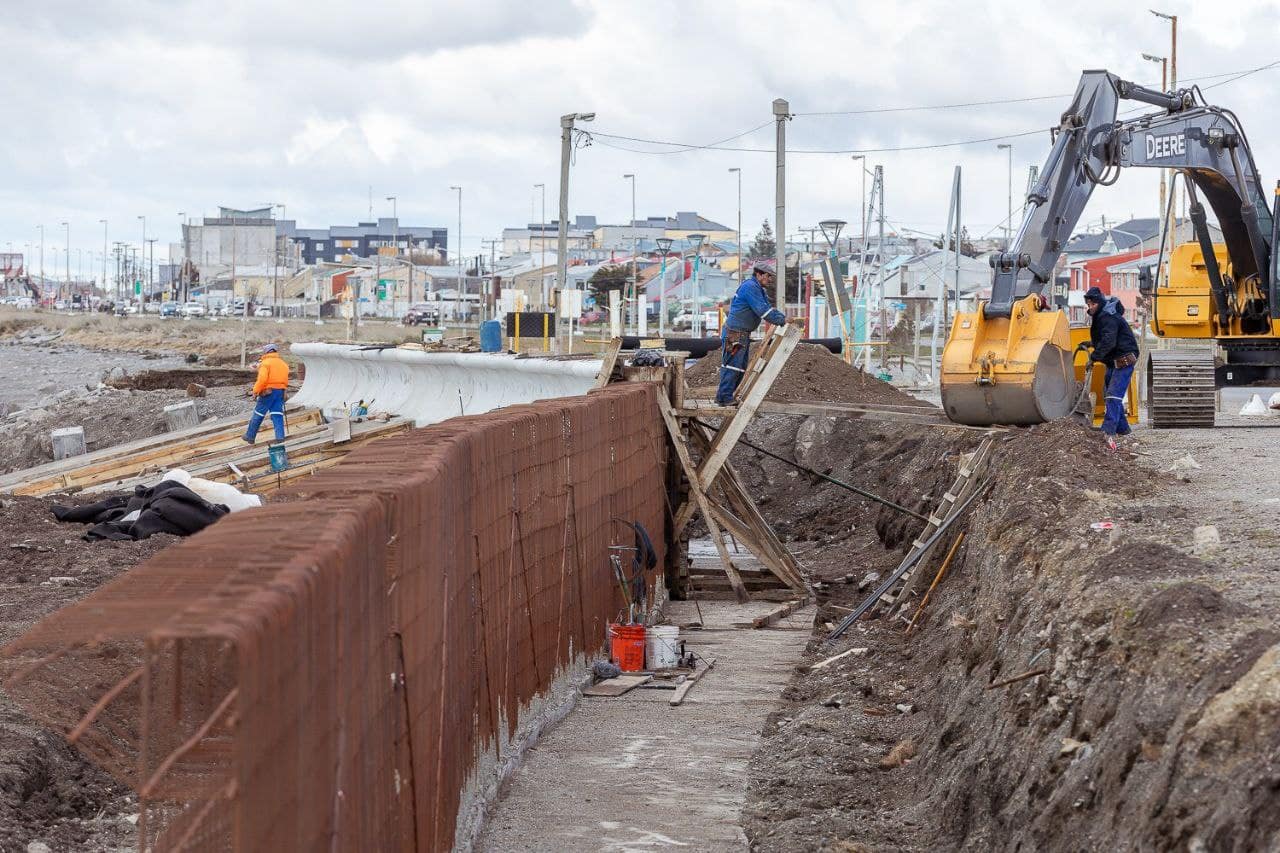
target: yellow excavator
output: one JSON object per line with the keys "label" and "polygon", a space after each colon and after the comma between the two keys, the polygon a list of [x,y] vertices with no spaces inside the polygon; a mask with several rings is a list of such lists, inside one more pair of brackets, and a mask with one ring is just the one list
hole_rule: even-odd
{"label": "yellow excavator", "polygon": [[[1198,87],[1167,93],[1127,82],[1106,71],[1085,71],[1071,105],[1054,132],[1053,146],[1036,184],[1027,197],[1026,214],[1015,239],[1005,251],[992,256],[992,295],[973,312],[956,314],[944,351],[941,375],[942,406],[951,420],[969,425],[1034,424],[1063,417],[1073,410],[1081,396],[1080,381],[1098,384],[1101,377],[1086,377],[1078,346],[1089,338],[1087,328],[1071,328],[1064,312],[1046,301],[1054,266],[1095,187],[1112,185],[1126,166],[1172,169],[1185,183],[1196,241],[1175,247],[1169,255],[1168,275],[1160,281],[1166,247],[1161,243],[1154,282],[1144,275],[1140,288],[1148,303],[1152,329],[1158,337],[1200,339],[1223,350],[1223,359],[1215,360],[1214,347],[1151,350],[1146,368],[1149,415],[1153,427],[1213,426],[1216,387],[1280,378],[1280,300],[1274,246],[1280,238],[1280,185],[1272,214],[1244,132],[1232,111],[1206,103]],[[1151,114],[1116,120],[1119,100],[1135,100],[1161,108]],[[1215,213],[1224,238],[1220,245],[1212,242],[1201,194]],[[1130,388],[1130,414],[1136,417],[1136,397]]]}

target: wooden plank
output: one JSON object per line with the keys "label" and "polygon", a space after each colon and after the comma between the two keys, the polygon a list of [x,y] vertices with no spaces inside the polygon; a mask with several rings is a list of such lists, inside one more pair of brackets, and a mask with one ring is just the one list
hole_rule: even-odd
{"label": "wooden plank", "polygon": [[605,351],[600,371],[597,376],[593,387],[598,388],[603,387],[611,381],[612,374],[620,353],[623,341],[621,337],[617,337],[610,340]]}
{"label": "wooden plank", "polygon": [[717,548],[738,602],[750,601],[750,596],[735,568],[724,544],[720,530],[708,505],[707,497],[698,482],[696,470],[690,457],[685,438],[674,416],[670,403],[661,393],[657,397],[659,409],[689,484],[690,490],[703,516],[710,535]]}
{"label": "wooden plank", "polygon": [[784,604],[761,616],[752,619],[752,629],[759,629],[768,627],[789,616],[797,610],[808,604],[808,598],[801,598]]}
{"label": "wooden plank", "polygon": [[716,659],[712,658],[706,662],[706,666],[696,671],[678,687],[669,704],[673,707],[679,706],[698,681],[714,666]]}
{"label": "wooden plank", "polygon": [[604,680],[583,690],[581,694],[585,697],[615,697],[623,695],[633,689],[652,680],[652,675],[621,675],[614,678]]}
{"label": "wooden plank", "polygon": [[712,443],[709,456],[705,458],[696,475],[697,480],[704,490],[709,489],[738,440],[745,431],[755,413],[784,367],[787,360],[799,341],[801,332],[797,326],[787,325],[781,335],[781,340],[760,369],[758,377],[743,398],[733,416],[720,427]]}

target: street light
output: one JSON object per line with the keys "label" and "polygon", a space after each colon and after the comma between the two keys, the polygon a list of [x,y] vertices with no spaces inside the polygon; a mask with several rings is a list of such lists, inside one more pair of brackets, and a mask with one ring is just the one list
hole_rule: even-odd
{"label": "street light", "polygon": [[[136,218],[142,222],[142,247],[145,260],[146,240],[146,215],[140,215]],[[147,302],[151,300],[151,290],[150,281],[147,280],[144,288],[145,294],[144,299],[139,301]],[[234,220],[233,222],[233,239],[234,237]]]}
{"label": "street light", "polygon": [[398,221],[397,204],[398,196],[387,196],[386,200],[392,202],[393,214],[393,250],[397,256],[399,251],[398,242]]}
{"label": "street light", "polygon": [[[632,265],[631,275],[632,295],[634,300],[639,294],[636,256],[637,250],[637,243],[635,227],[636,217],[636,177],[634,173],[627,173],[622,176],[625,180],[629,180],[631,184],[631,212],[630,229],[632,233]],[[641,296],[641,313],[647,311],[646,301]],[[637,318],[637,329],[641,321]],[[625,306],[622,315],[625,319]]]}
{"label": "street light", "polygon": [[1012,144],[1006,143],[1002,143],[997,145],[998,150],[1006,150],[1008,153],[1008,214],[1006,219],[1005,228],[1006,235],[1005,244],[1005,252],[1009,251],[1011,244],[1012,204]]}
{"label": "street light", "polygon": [[[1159,214],[1158,218],[1162,224],[1166,216],[1166,205],[1167,189],[1169,181],[1169,174],[1167,169],[1161,169],[1160,174],[1159,203]],[[1167,91],[1168,85],[1168,58],[1146,53],[1141,53],[1143,59],[1152,62],[1159,63],[1162,69],[1161,84],[1161,92]],[[1164,233],[1164,227],[1161,232]]]}
{"label": "street light", "polygon": [[742,180],[740,167],[733,167],[728,169],[728,173],[735,173],[737,176],[737,230],[736,234],[737,252],[737,273],[740,283],[743,279],[742,258]]}
{"label": "street light", "polygon": [[861,227],[860,238],[865,244],[866,232],[866,217],[867,213],[865,180],[867,171],[865,164],[865,155],[858,154],[851,157],[852,161],[862,161],[859,165],[861,173],[861,183],[860,202],[859,206],[861,213]]}
{"label": "street light", "polygon": [[659,337],[665,337],[666,307],[666,294],[667,290],[665,276],[667,256],[670,251],[673,242],[672,238],[660,237],[655,240],[657,247],[662,254],[659,278],[660,282],[659,287],[660,292]]}
{"label": "street light", "polygon": [[[545,183],[534,184],[534,188],[541,191],[541,217],[538,224],[539,239],[541,256],[539,268],[541,271],[540,276],[541,286],[540,290],[541,306],[544,310],[549,306],[549,302],[546,283],[545,244]],[[532,246],[530,245],[530,252],[532,255]]]}
{"label": "street light", "polygon": [[[1177,29],[1178,17],[1151,9],[1149,11],[1158,18],[1169,21],[1171,28],[1171,42],[1168,66],[1168,78],[1166,91],[1175,91],[1177,87]],[[1172,219],[1176,223],[1178,210],[1176,186],[1170,177],[1167,183],[1171,206],[1174,212]],[[1164,211],[1168,210],[1162,200],[1161,209],[1161,216],[1165,216]],[[1171,245],[1174,234],[1171,231],[1168,236]],[[1164,228],[1169,229],[1170,224],[1167,220]],[[1163,176],[1167,170],[1162,170]]]}
{"label": "street light", "polygon": [[66,237],[66,265],[65,265],[67,289],[66,296],[67,300],[70,301],[71,292],[70,259],[69,222],[65,220],[59,224],[65,229]]}
{"label": "street light", "polygon": [[464,274],[464,264],[462,252],[462,185],[451,185],[450,190],[456,191],[458,195],[457,234],[457,244],[456,248],[459,273],[455,293],[455,312],[460,313],[462,292],[465,283]]}
{"label": "street light", "polygon": [[693,272],[693,298],[691,328],[691,333],[696,337],[701,336],[700,273],[700,250],[706,238],[705,234],[689,234],[686,238],[690,243],[695,254]]}

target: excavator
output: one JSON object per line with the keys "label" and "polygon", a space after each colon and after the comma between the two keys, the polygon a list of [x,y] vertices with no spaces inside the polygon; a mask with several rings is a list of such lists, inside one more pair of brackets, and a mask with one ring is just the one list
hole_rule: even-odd
{"label": "excavator", "polygon": [[[1096,186],[1112,186],[1125,166],[1169,169],[1184,182],[1195,239],[1168,252],[1167,275],[1160,279],[1167,249],[1162,236],[1155,277],[1144,276],[1140,284],[1157,338],[1197,339],[1217,346],[1150,349],[1146,370],[1149,417],[1153,427],[1213,426],[1216,387],[1280,378],[1280,279],[1274,247],[1280,239],[1280,183],[1275,191],[1275,211],[1269,205],[1242,125],[1232,111],[1206,102],[1198,86],[1167,93],[1128,82],[1104,70],[1084,71],[1072,102],[1053,132],[1053,144],[1038,180],[1027,196],[1026,212],[1015,238],[1005,251],[993,255],[991,296],[975,310],[956,314],[944,351],[941,378],[942,405],[950,420],[969,425],[1029,425],[1064,417],[1082,400],[1080,381],[1098,383],[1099,378],[1086,376],[1078,352],[1089,330],[1070,326],[1065,312],[1049,302],[1053,269]],[[1121,99],[1159,108],[1131,118],[1117,116]],[[1224,242],[1215,245],[1207,223],[1206,202],[1217,218]]]}

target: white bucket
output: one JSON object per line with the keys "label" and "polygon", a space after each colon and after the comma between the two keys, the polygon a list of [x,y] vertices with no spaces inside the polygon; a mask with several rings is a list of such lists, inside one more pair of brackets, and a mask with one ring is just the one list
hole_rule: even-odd
{"label": "white bucket", "polygon": [[646,667],[651,670],[669,669],[677,666],[679,662],[679,628],[672,626],[652,626],[647,629],[645,640],[646,654]]}

